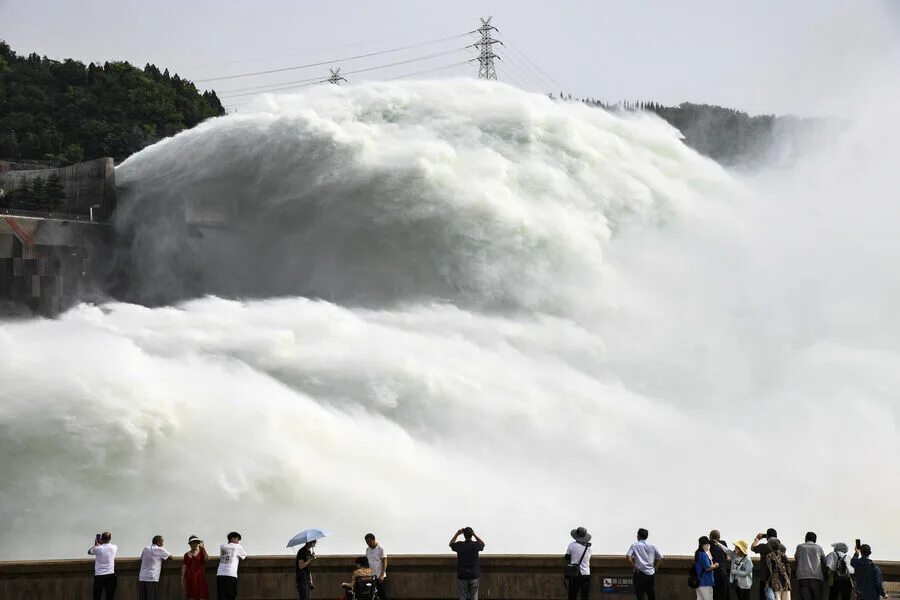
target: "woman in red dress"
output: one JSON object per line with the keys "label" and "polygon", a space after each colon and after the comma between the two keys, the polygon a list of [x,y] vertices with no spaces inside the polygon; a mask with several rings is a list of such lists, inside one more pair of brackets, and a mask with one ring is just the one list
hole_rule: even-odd
{"label": "woman in red dress", "polygon": [[190,551],[184,554],[181,583],[187,600],[209,600],[209,593],[205,569],[208,556],[202,541],[196,536],[189,536]]}

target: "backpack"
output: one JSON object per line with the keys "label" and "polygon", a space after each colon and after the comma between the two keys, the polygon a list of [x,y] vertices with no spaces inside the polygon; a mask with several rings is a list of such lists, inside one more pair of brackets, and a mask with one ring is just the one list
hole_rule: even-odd
{"label": "backpack", "polygon": [[838,560],[836,562],[835,568],[833,572],[833,576],[835,581],[846,581],[850,579],[850,576],[847,564],[845,558],[838,556]]}
{"label": "backpack", "polygon": [[700,587],[700,579],[697,573],[697,568],[696,570],[697,563],[696,559],[689,568],[687,583],[690,588],[695,589]]}

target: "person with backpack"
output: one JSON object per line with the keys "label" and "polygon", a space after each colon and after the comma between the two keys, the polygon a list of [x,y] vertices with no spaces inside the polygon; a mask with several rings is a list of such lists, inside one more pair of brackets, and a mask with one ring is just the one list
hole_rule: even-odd
{"label": "person with backpack", "polygon": [[791,600],[791,570],[789,562],[785,553],[785,548],[777,538],[769,538],[768,542],[770,550],[766,555],[766,560],[768,575],[767,586],[767,596],[776,600]]}
{"label": "person with backpack", "polygon": [[749,547],[752,551],[759,555],[760,563],[762,567],[760,571],[759,600],[767,600],[767,595],[766,591],[767,587],[766,583],[770,577],[766,558],[771,549],[768,540],[772,538],[777,538],[777,532],[774,528],[770,528],[764,533],[758,533]]}
{"label": "person with backpack", "polygon": [[570,535],[575,540],[568,545],[565,557],[566,564],[565,579],[568,600],[575,600],[580,596],[581,600],[587,600],[590,592],[590,584],[591,536],[584,527],[579,527],[570,531]]}
{"label": "person with backpack", "polygon": [[888,598],[883,583],[883,576],[881,570],[871,559],[871,547],[867,544],[858,545],[850,564],[855,569],[856,600],[880,600]]}
{"label": "person with backpack", "polygon": [[846,543],[840,542],[831,544],[833,551],[825,557],[824,573],[829,589],[829,595],[828,600],[851,600],[853,585],[852,576],[855,572],[848,562],[848,547]]}
{"label": "person with backpack", "polygon": [[715,571],[718,569],[719,565],[713,561],[711,551],[711,542],[708,536],[703,536],[698,539],[698,548],[695,552],[692,569],[697,579],[689,578],[689,585],[696,588],[696,600],[713,600],[713,590],[715,583]]}

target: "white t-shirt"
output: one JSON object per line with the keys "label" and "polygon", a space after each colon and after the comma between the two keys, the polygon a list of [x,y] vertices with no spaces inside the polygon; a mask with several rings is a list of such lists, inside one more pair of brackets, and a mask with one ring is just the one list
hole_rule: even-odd
{"label": "white t-shirt", "polygon": [[372,548],[367,545],[365,554],[371,568],[374,572],[376,577],[380,578],[383,572],[383,568],[384,558],[386,558],[386,554],[382,546],[380,544],[373,548]]}
{"label": "white t-shirt", "polygon": [[220,558],[216,576],[228,576],[237,578],[239,561],[247,557],[247,554],[240,543],[228,543],[220,545]]}
{"label": "white t-shirt", "polygon": [[583,544],[574,541],[567,546],[566,554],[570,556],[570,564],[578,564],[579,559],[583,557],[580,564],[580,575],[590,575],[590,561],[592,553],[590,544],[588,545],[586,550]]}
{"label": "white t-shirt", "polygon": [[162,562],[172,555],[162,547],[155,545],[151,545],[144,548],[141,555],[141,563],[139,575],[139,581],[146,582],[158,582],[160,577]]}
{"label": "white t-shirt", "polygon": [[112,544],[107,543],[89,548],[88,553],[95,556],[95,575],[110,575],[115,573],[115,558],[117,551],[117,546]]}

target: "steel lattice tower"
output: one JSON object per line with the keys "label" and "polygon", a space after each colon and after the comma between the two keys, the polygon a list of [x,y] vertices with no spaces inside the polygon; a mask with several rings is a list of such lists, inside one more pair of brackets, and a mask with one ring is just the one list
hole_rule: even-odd
{"label": "steel lattice tower", "polygon": [[470,47],[479,49],[479,55],[477,59],[472,59],[479,61],[479,70],[478,79],[498,80],[494,63],[494,59],[501,59],[493,51],[493,45],[497,43],[503,44],[500,41],[492,38],[492,32],[499,30],[491,24],[492,17],[488,17],[487,19],[481,18],[481,27],[474,31],[481,34],[481,39]]}
{"label": "steel lattice tower", "polygon": [[340,66],[335,69],[329,69],[330,73],[330,76],[327,80],[327,82],[332,84],[339,85],[341,81],[349,83],[340,73]]}

